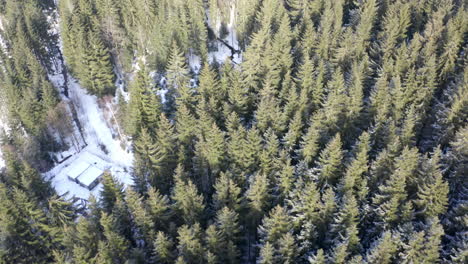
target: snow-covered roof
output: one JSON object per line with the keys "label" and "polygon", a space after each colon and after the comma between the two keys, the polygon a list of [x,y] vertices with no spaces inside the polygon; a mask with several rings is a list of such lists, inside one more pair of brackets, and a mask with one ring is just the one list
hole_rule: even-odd
{"label": "snow-covered roof", "polygon": [[89,186],[97,179],[103,174],[103,171],[97,167],[91,166],[85,170],[78,178],[78,181],[82,184],[86,186]]}
{"label": "snow-covered roof", "polygon": [[67,176],[74,180],[76,179],[91,166],[90,164],[84,161],[80,161],[76,163],[73,163],[68,171]]}

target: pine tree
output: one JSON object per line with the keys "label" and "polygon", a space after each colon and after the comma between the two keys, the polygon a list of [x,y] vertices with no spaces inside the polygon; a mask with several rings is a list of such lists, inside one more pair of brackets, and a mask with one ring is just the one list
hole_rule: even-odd
{"label": "pine tree", "polygon": [[164,264],[172,263],[174,258],[173,247],[174,246],[172,240],[164,233],[160,231],[159,231],[156,236],[156,240],[154,242],[154,252],[156,259],[159,263],[166,263]]}
{"label": "pine tree", "polygon": [[346,260],[347,260],[349,256],[348,247],[348,242],[346,241],[338,243],[332,250],[332,253],[330,257],[331,262],[334,263],[339,264],[343,264],[347,263]]}
{"label": "pine tree", "polygon": [[400,239],[398,233],[393,233],[389,231],[385,231],[387,232],[382,233],[381,237],[374,241],[372,245],[368,251],[366,257],[367,263],[375,263],[388,264],[392,263],[396,258],[397,253],[399,249],[399,245]]}
{"label": "pine tree", "polygon": [[176,122],[175,126],[177,133],[176,133],[179,144],[178,157],[178,162],[182,164],[186,167],[190,167],[191,165],[192,158],[194,154],[194,140],[196,133],[197,135],[196,129],[197,129],[195,117],[191,114],[189,109],[183,105],[178,108],[176,115]]}
{"label": "pine tree", "polygon": [[302,116],[299,110],[295,114],[293,119],[289,124],[288,132],[285,134],[284,138],[285,146],[286,146],[291,150],[295,149],[299,139],[301,137],[302,133],[302,125],[303,127]]}
{"label": "pine tree", "polygon": [[431,158],[427,163],[427,167],[425,169],[425,177],[424,182],[419,186],[417,196],[418,198],[415,203],[421,214],[426,218],[438,217],[441,214],[445,213],[448,200],[449,187],[447,182],[444,181],[442,173],[440,167],[441,151],[440,149],[436,149]]}
{"label": "pine tree", "polygon": [[[73,253],[73,258],[78,262],[83,262],[83,263],[91,261],[91,259],[95,257],[98,252],[99,232],[99,223],[95,223],[83,217],[79,217],[76,227],[64,229],[69,232],[67,232],[66,238],[73,238],[70,245],[66,247],[70,247]],[[66,242],[63,244],[68,245],[68,243]]]}
{"label": "pine tree", "polygon": [[0,254],[1,260],[7,263],[13,263],[25,261],[44,263],[51,260],[52,256],[52,249],[54,249],[54,244],[58,242],[53,230],[47,221],[46,215],[38,205],[26,195],[26,193],[14,187],[9,194],[3,182],[0,186],[0,197],[2,208],[0,215],[1,227],[0,231],[3,235],[1,240],[2,242],[2,249]]}
{"label": "pine tree", "polygon": [[232,174],[228,173],[229,172],[224,173],[222,172],[216,182],[214,186],[215,192],[213,195],[213,209],[217,211],[222,209],[226,207],[238,213],[241,208],[242,197],[241,196],[241,188],[234,182]]}
{"label": "pine tree", "polygon": [[197,174],[199,175],[200,179],[199,185],[200,184],[204,192],[210,192],[215,180],[215,179],[224,166],[225,146],[224,132],[219,129],[215,123],[213,123],[209,131],[203,131],[205,136],[200,139],[196,146],[196,154],[194,159],[196,163]]}
{"label": "pine tree", "polygon": [[286,13],[282,17],[279,26],[278,30],[272,39],[271,44],[267,53],[268,55],[265,59],[265,65],[267,70],[266,79],[270,80],[271,84],[274,89],[281,89],[287,73],[291,68],[293,63],[293,59],[291,55],[291,45],[293,37],[292,35],[289,18]]}
{"label": "pine tree", "polygon": [[258,173],[254,175],[249,187],[246,193],[247,205],[249,209],[249,214],[251,222],[252,227],[256,227],[263,216],[267,210],[269,206],[270,196],[270,188],[268,179],[266,174]]}
{"label": "pine tree", "polygon": [[150,180],[154,178],[153,165],[153,160],[155,160],[150,157],[154,157],[158,151],[158,149],[149,133],[146,129],[143,129],[140,135],[134,143],[135,151],[134,171],[133,175],[134,185],[135,190],[141,193],[145,193],[147,191]]}
{"label": "pine tree", "polygon": [[244,82],[244,86],[248,88],[249,91],[258,91],[261,86],[262,88],[262,81],[266,72],[266,68],[264,64],[264,60],[262,60],[261,55],[267,48],[269,44],[269,40],[268,36],[269,32],[267,28],[263,28],[254,34],[253,34],[251,42],[243,57],[247,58],[242,64],[242,74]]}
{"label": "pine tree", "polygon": [[228,208],[229,207],[225,207],[218,211],[216,218],[216,227],[219,233],[220,242],[221,242],[220,249],[221,247],[220,256],[220,260],[226,263],[237,263],[240,253],[239,249],[237,245],[240,239],[240,232],[241,230],[239,225],[238,220],[239,215],[234,211]]}
{"label": "pine tree", "polygon": [[302,111],[305,114],[311,113],[316,110],[320,107],[323,99],[323,87],[320,85],[319,87],[319,79],[314,78],[316,71],[312,60],[308,56],[304,56],[304,61],[299,70],[297,81],[300,89],[300,97],[301,102],[300,107],[305,110]]}
{"label": "pine tree", "polygon": [[378,205],[377,211],[380,216],[386,225],[392,226],[403,223],[406,221],[410,220],[412,211],[412,206],[407,199],[408,197],[407,190],[408,186],[411,182],[412,178],[416,171],[418,164],[418,154],[416,149],[411,150],[405,147],[401,156],[399,157],[395,166],[396,168],[394,172],[386,182],[385,184],[379,187],[380,192],[375,197],[373,200],[374,204]]}
{"label": "pine tree", "polygon": [[228,79],[229,84],[229,88],[227,91],[227,100],[230,106],[230,110],[235,112],[241,117],[247,117],[248,111],[252,108],[251,103],[250,97],[247,88],[242,84],[241,77],[241,72],[235,69],[230,72],[229,77],[225,77],[222,79]]}
{"label": "pine tree", "polygon": [[381,48],[386,59],[392,55],[393,55],[394,49],[397,43],[402,39],[406,38],[407,28],[411,25],[410,14],[410,4],[402,3],[395,3],[397,4],[390,5],[386,13],[384,20],[384,24],[385,26],[383,32],[383,43]]}
{"label": "pine tree", "polygon": [[201,235],[202,235],[200,226],[197,222],[194,225],[190,226],[185,225],[181,226],[178,230],[178,243],[177,247],[179,254],[179,256],[189,263],[203,263],[203,247],[201,239]]}
{"label": "pine tree", "polygon": [[[261,138],[258,130],[254,127],[248,130],[247,130],[241,125],[237,130],[229,134],[227,149],[228,156],[230,157],[230,162],[231,166],[235,166],[240,172],[244,172],[248,175],[254,173],[258,168],[259,153],[261,152]],[[244,186],[244,179],[238,179],[237,183]]]}
{"label": "pine tree", "polygon": [[279,199],[282,200],[286,199],[289,194],[292,190],[296,175],[295,174],[295,167],[291,164],[292,160],[286,151],[281,151],[279,159],[281,163],[281,167],[279,171],[275,174],[275,185],[278,186]]}
{"label": "pine tree", "polygon": [[333,235],[335,241],[340,241],[345,238],[346,244],[346,251],[350,254],[359,252],[360,246],[360,240],[358,234],[359,231],[358,226],[358,221],[359,211],[357,202],[353,195],[345,195],[342,199],[340,207],[334,218],[334,221],[332,225],[331,232]]}
{"label": "pine tree", "polygon": [[127,259],[129,247],[128,241],[118,233],[115,229],[115,220],[112,215],[108,215],[104,213],[101,218],[101,223],[103,230],[103,234],[106,240],[105,247],[109,250],[109,254],[113,263],[124,263]]}
{"label": "pine tree", "polygon": [[443,231],[442,227],[436,219],[432,219],[429,224],[427,232],[422,231],[418,232],[414,232],[409,239],[408,244],[404,245],[404,250],[401,256],[401,263],[435,263],[439,262],[440,255],[439,257],[441,238]]}
{"label": "pine tree", "polygon": [[47,199],[47,216],[51,224],[58,227],[64,227],[70,224],[76,217],[75,210],[70,201],[68,201],[55,195]]}
{"label": "pine tree", "polygon": [[167,83],[169,91],[166,95],[168,101],[167,103],[169,107],[173,107],[174,102],[175,98],[177,98],[179,94],[178,90],[184,86],[188,84],[189,78],[189,72],[186,65],[184,54],[180,50],[175,41],[172,45],[172,50],[167,64],[166,71]]}
{"label": "pine tree", "polygon": [[315,255],[311,257],[308,258],[308,260],[309,264],[325,264],[326,262],[326,258],[323,249],[319,249]]}
{"label": "pine tree", "polygon": [[101,197],[100,202],[105,212],[111,213],[118,199],[119,200],[123,200],[124,195],[123,192],[123,185],[116,180],[110,173],[106,172],[102,177],[102,181],[103,187],[100,194]]}
{"label": "pine tree", "polygon": [[281,237],[279,241],[279,247],[278,251],[279,255],[279,261],[282,263],[296,263],[297,253],[297,247],[296,242],[293,235],[292,235],[290,231]]}
{"label": "pine tree", "polygon": [[189,35],[189,41],[195,46],[192,46],[198,53],[201,57],[203,62],[207,60],[208,52],[206,43],[208,38],[208,31],[205,24],[205,11],[204,2],[201,0],[196,0],[194,1],[188,1],[186,4],[186,10],[191,10],[188,13],[188,23],[189,27],[188,31]]}
{"label": "pine tree", "polygon": [[343,178],[340,186],[341,190],[340,190],[343,195],[349,192],[353,193],[360,201],[363,201],[366,197],[368,191],[367,182],[367,173],[369,169],[369,157],[368,157],[370,149],[370,136],[367,132],[363,132],[359,138],[359,141],[356,147],[355,156],[346,170],[345,176]]}
{"label": "pine tree", "polygon": [[209,225],[205,232],[205,238],[206,250],[209,250],[208,251],[205,255],[207,262],[214,263],[219,262],[219,260],[221,256],[221,249],[225,246],[223,245],[222,244],[220,234],[215,225]]}
{"label": "pine tree", "polygon": [[87,51],[90,52],[85,58],[87,66],[86,73],[83,81],[86,88],[93,94],[100,96],[107,94],[112,94],[114,91],[114,82],[115,76],[113,72],[113,68],[109,52],[102,42],[101,38],[94,31],[90,31],[88,35],[88,40],[89,42]]}
{"label": "pine tree", "polygon": [[321,152],[320,156],[319,161],[320,174],[319,179],[322,184],[326,183],[333,185],[337,183],[340,180],[341,176],[342,167],[343,155],[342,147],[341,138],[338,133],[327,145],[325,149]]}
{"label": "pine tree", "polygon": [[294,220],[295,226],[301,226],[308,222],[312,222],[315,226],[319,221],[319,210],[322,205],[320,199],[320,194],[315,183],[312,181],[305,182],[301,180],[297,182],[296,186],[293,192],[291,192],[288,202],[291,206],[291,214],[294,215]]}
{"label": "pine tree", "polygon": [[362,45],[363,46],[363,50],[369,46],[369,42],[373,33],[373,28],[377,17],[376,14],[378,10],[379,6],[379,2],[374,0],[369,0],[362,3],[359,7],[359,23],[356,27],[356,33],[359,37]]}
{"label": "pine tree", "polygon": [[149,156],[152,161],[153,169],[157,177],[152,179],[151,183],[164,193],[168,193],[170,186],[172,186],[172,174],[176,167],[176,144],[175,131],[174,127],[163,113],[159,118],[159,125],[156,131],[156,143],[158,150],[157,155],[153,156]]}
{"label": "pine tree", "polygon": [[154,236],[153,230],[154,228],[154,223],[152,220],[151,215],[146,211],[144,206],[143,197],[139,194],[130,188],[126,189],[125,201],[127,205],[136,229],[134,233],[135,240],[139,240],[141,241],[148,240],[145,242],[149,243],[149,238],[151,241]]}
{"label": "pine tree", "polygon": [[257,263],[264,264],[272,264],[276,263],[276,259],[274,255],[275,254],[275,250],[271,243],[268,242],[260,248],[260,255],[257,260]]}
{"label": "pine tree", "polygon": [[259,130],[263,132],[267,130],[268,128],[272,128],[276,133],[283,132],[284,128],[284,124],[282,118],[282,114],[278,99],[275,91],[273,85],[269,79],[266,79],[263,88],[260,92],[260,99],[257,110],[255,116]]}
{"label": "pine tree", "polygon": [[176,173],[174,181],[175,181],[173,192],[171,198],[174,202],[173,206],[176,213],[185,223],[190,224],[194,224],[199,221],[200,221],[203,216],[202,214],[205,207],[203,200],[204,200],[202,195],[198,194],[198,190],[191,180],[187,179],[187,180],[182,179],[180,174]]}
{"label": "pine tree", "polygon": [[317,227],[319,235],[318,240],[323,243],[327,234],[326,231],[329,227],[332,222],[337,209],[336,195],[332,188],[327,188],[322,192],[321,199],[322,203],[320,204],[318,216]]}
{"label": "pine tree", "polygon": [[286,210],[282,207],[278,205],[271,210],[268,217],[263,218],[262,224],[259,228],[260,242],[263,243],[270,242],[276,249],[279,245],[279,242],[281,237],[292,229],[291,224],[289,216]]}
{"label": "pine tree", "polygon": [[260,155],[260,160],[261,172],[267,175],[272,180],[273,173],[276,169],[280,169],[278,165],[278,161],[279,151],[280,147],[278,137],[272,129],[269,129],[264,136],[264,147]]}
{"label": "pine tree", "polygon": [[204,98],[207,103],[208,112],[210,113],[215,120],[221,120],[222,108],[222,101],[226,96],[221,88],[221,86],[215,71],[211,67],[207,65],[202,70],[200,74],[199,85],[197,90],[202,98]]}
{"label": "pine tree", "polygon": [[139,135],[140,131],[146,128],[146,129],[152,133],[157,129],[161,108],[162,108],[154,90],[154,85],[149,75],[146,64],[141,63],[139,66],[140,68],[131,84],[131,89],[130,87],[131,95],[129,104],[130,120],[129,133],[133,135]]}
{"label": "pine tree", "polygon": [[147,195],[149,195],[145,201],[145,207],[151,217],[155,227],[163,230],[168,229],[168,223],[172,213],[170,205],[169,199],[166,195],[161,195],[157,189],[151,187],[148,191]]}
{"label": "pine tree", "polygon": [[310,121],[310,125],[307,131],[303,137],[301,143],[300,153],[303,160],[309,164],[312,164],[315,160],[320,150],[322,138],[322,134],[324,129],[324,125],[323,121],[324,117],[322,112],[318,112],[318,113],[312,116]]}

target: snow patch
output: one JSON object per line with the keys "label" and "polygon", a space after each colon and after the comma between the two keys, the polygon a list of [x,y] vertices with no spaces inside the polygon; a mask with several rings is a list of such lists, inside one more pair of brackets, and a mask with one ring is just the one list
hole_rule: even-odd
{"label": "snow patch", "polygon": [[[216,51],[211,51],[208,58],[210,64],[216,62],[220,64],[224,63],[227,58],[231,57],[232,53],[231,49],[225,44],[218,40],[216,43]],[[228,33],[224,38],[223,41],[236,50],[240,50],[236,32],[235,28],[233,26],[234,22],[232,18],[227,27]],[[233,56],[232,61],[237,64],[240,64],[242,61],[242,53],[235,53]]]}
{"label": "snow patch", "polygon": [[[89,94],[80,86],[76,80],[69,76],[68,84],[69,94],[69,103],[73,105],[76,111],[77,117],[81,125],[86,148],[75,151],[71,150],[56,154],[62,157],[62,163],[57,166],[45,174],[46,178],[50,179],[58,194],[66,196],[68,198],[77,198],[87,200],[91,194],[98,197],[101,189],[101,183],[91,190],[91,191],[70,180],[68,177],[69,169],[77,163],[83,163],[92,164],[102,171],[109,170],[118,180],[126,185],[132,184],[130,172],[133,161],[133,154],[129,151],[124,150],[121,145],[121,141],[116,137],[107,123],[102,110],[99,106],[97,97]],[[59,86],[63,84],[63,77],[60,75],[49,75],[50,79],[54,85]]]}
{"label": "snow patch", "polygon": [[87,94],[87,93],[75,80],[71,78],[69,88],[70,97],[77,109],[78,117],[84,129],[83,128],[88,147],[92,147],[108,156],[114,164],[124,167],[131,167],[133,160],[133,155],[123,149],[120,145],[120,141],[114,138],[111,130],[104,119],[101,110],[98,105],[96,96]]}
{"label": "snow patch", "polygon": [[191,69],[195,74],[199,74],[201,67],[201,58],[198,56],[192,53],[189,57],[189,66]]}
{"label": "snow patch", "polygon": [[75,198],[87,200],[91,194],[98,197],[102,188],[102,184],[100,183],[94,188],[91,191],[75,182],[69,179],[69,175],[73,175],[76,170],[75,174],[79,174],[78,168],[80,168],[84,163],[87,169],[91,165],[97,169],[104,171],[108,170],[119,181],[129,186],[132,182],[127,171],[123,168],[115,165],[108,157],[98,152],[94,152],[97,150],[92,146],[88,146],[79,153],[51,170],[45,174],[46,179],[49,179],[59,195],[61,195],[71,199]]}
{"label": "snow patch", "polygon": [[0,169],[4,168],[5,166],[5,162],[3,158],[3,155],[1,149],[0,150]]}

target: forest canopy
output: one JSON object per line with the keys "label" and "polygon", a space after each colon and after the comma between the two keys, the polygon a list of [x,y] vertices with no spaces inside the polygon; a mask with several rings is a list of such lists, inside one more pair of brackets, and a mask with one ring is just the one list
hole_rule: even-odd
{"label": "forest canopy", "polygon": [[[263,264],[302,263],[468,263],[468,13],[465,0],[158,0],[0,0],[0,144],[6,166],[0,170],[0,263],[178,263],[256,263]],[[74,80],[91,95],[96,96],[102,111],[111,106],[114,126],[118,128],[118,140],[129,143],[134,159],[130,172],[132,185],[121,183],[107,171],[102,178],[98,197],[91,196],[83,208],[54,189],[48,171],[59,163],[55,154],[69,149],[75,131],[83,132],[75,106],[70,100],[69,89]],[[59,87],[51,76],[60,76],[65,85]]]}

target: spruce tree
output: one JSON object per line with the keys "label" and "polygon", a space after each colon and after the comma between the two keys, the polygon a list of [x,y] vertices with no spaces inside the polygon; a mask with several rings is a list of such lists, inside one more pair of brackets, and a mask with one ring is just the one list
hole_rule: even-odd
{"label": "spruce tree", "polygon": [[187,263],[203,263],[204,249],[202,243],[202,232],[199,224],[195,222],[192,226],[182,225],[178,230],[178,243],[177,247],[180,258],[181,256]]}
{"label": "spruce tree", "polygon": [[173,245],[174,247],[172,240],[164,233],[160,231],[156,234],[156,238],[154,242],[154,253],[155,257],[159,264],[160,263],[166,263],[164,264],[172,263],[174,258]]}
{"label": "spruce tree", "polygon": [[241,196],[241,188],[236,185],[232,178],[232,174],[227,172],[225,173],[221,173],[214,186],[215,192],[213,195],[213,210],[220,210],[226,207],[236,212],[239,212],[241,208],[242,197]]}
{"label": "spruce tree", "polygon": [[110,173],[106,172],[102,177],[102,181],[103,187],[100,194],[101,197],[100,202],[104,211],[110,214],[112,211],[115,205],[118,200],[123,200],[124,195],[123,190],[123,185],[116,180]]}
{"label": "spruce tree", "polygon": [[269,183],[267,175],[259,173],[256,173],[252,178],[249,188],[246,193],[247,205],[249,209],[249,215],[251,227],[254,228],[258,225],[260,220],[266,212],[269,207],[269,203],[271,196]]}
{"label": "spruce tree", "polygon": [[437,217],[446,212],[446,208],[448,201],[449,188],[448,183],[444,181],[440,167],[441,151],[440,149],[436,149],[429,161],[426,161],[427,167],[424,168],[425,172],[425,178],[423,183],[419,186],[417,196],[418,198],[415,203],[420,214],[424,215],[425,218]]}
{"label": "spruce tree", "polygon": [[319,179],[322,184],[326,183],[333,185],[339,181],[341,177],[343,156],[341,138],[338,133],[327,145],[325,149],[321,152],[320,156],[319,161],[320,174]]}
{"label": "spruce tree", "polygon": [[240,254],[240,251],[238,247],[238,244],[240,240],[240,233],[241,229],[239,225],[239,216],[236,212],[232,210],[227,207],[225,207],[218,211],[216,218],[216,227],[219,232],[219,234],[221,245],[220,260],[229,263],[238,263],[238,258]]}
{"label": "spruce tree", "polygon": [[346,173],[342,179],[340,186],[340,190],[343,195],[349,192],[353,193],[360,201],[363,201],[366,197],[368,191],[367,182],[367,175],[369,168],[370,135],[366,132],[363,132],[359,138],[359,142],[358,142],[354,153],[355,157],[354,158],[346,169]]}
{"label": "spruce tree", "polygon": [[112,215],[107,215],[109,214],[104,213],[101,218],[101,225],[103,229],[103,234],[105,238],[105,241],[103,245],[108,251],[109,256],[111,257],[110,261],[114,263],[125,263],[128,258],[129,242],[125,238],[121,236],[115,228],[115,220]]}
{"label": "spruce tree", "polygon": [[389,231],[385,231],[387,232],[382,233],[381,237],[375,240],[368,251],[366,257],[367,263],[377,263],[388,264],[392,263],[396,258],[397,253],[399,249],[399,243],[400,239],[397,233],[393,233]]}
{"label": "spruce tree", "polygon": [[91,53],[86,56],[86,61],[87,65],[86,76],[84,76],[84,86],[93,94],[100,96],[107,94],[112,94],[114,91],[114,82],[115,76],[113,72],[113,68],[109,52],[96,32],[90,31],[88,38],[89,44],[87,48]]}
{"label": "spruce tree", "polygon": [[416,171],[418,164],[418,155],[416,151],[405,148],[401,156],[398,158],[395,171],[386,182],[385,184],[379,187],[379,193],[374,197],[373,201],[375,205],[378,205],[377,212],[383,221],[385,225],[392,226],[403,223],[411,219],[412,205],[408,200],[408,195],[407,190],[408,186],[411,182],[412,178]]}
{"label": "spruce tree", "polygon": [[202,214],[205,208],[203,196],[199,194],[197,189],[190,179],[182,179],[181,175],[176,172],[174,181],[175,183],[174,188],[172,192],[171,198],[174,202],[173,207],[178,216],[185,223],[190,224],[194,224],[202,219],[203,215]]}
{"label": "spruce tree", "polygon": [[166,71],[167,83],[169,91],[166,95],[167,101],[168,106],[170,110],[173,106],[175,98],[177,98],[179,94],[178,90],[184,86],[188,84],[189,78],[189,72],[187,69],[184,54],[180,50],[175,41],[172,45],[171,55],[170,56],[167,64]]}
{"label": "spruce tree", "polygon": [[159,191],[154,188],[150,188],[147,193],[148,197],[145,201],[145,208],[148,212],[151,217],[155,227],[159,230],[164,230],[168,229],[169,221],[168,221],[172,215],[172,213],[169,199],[166,195],[161,195]]}

